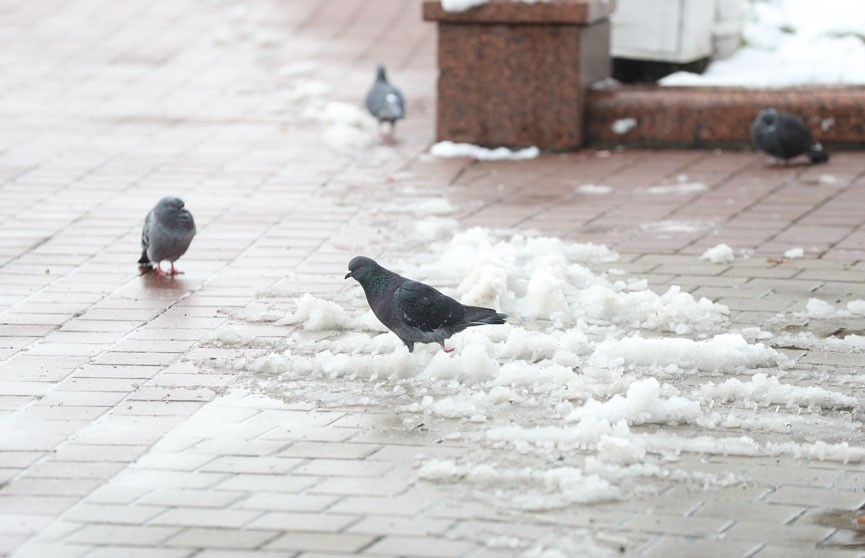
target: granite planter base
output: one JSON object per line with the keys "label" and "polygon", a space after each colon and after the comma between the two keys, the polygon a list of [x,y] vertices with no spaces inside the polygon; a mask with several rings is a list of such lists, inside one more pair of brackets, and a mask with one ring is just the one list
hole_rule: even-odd
{"label": "granite planter base", "polygon": [[865,143],[865,87],[825,87],[815,86],[795,88],[768,89],[635,86],[617,86],[603,91],[591,91],[586,102],[587,141],[594,145],[621,145],[666,147],[717,147],[744,146],[751,143],[750,126],[760,110],[770,107],[798,114],[809,124],[816,139],[829,146],[864,147]]}
{"label": "granite planter base", "polygon": [[533,145],[549,150],[577,149],[585,143],[584,124],[586,90],[589,85],[610,75],[609,41],[610,27],[608,17],[615,4],[599,0],[555,0],[551,2],[532,4],[506,1],[494,2],[464,12],[454,13],[444,11],[439,1],[424,1],[423,19],[436,22],[438,27],[438,56],[437,139],[491,146],[523,147]]}

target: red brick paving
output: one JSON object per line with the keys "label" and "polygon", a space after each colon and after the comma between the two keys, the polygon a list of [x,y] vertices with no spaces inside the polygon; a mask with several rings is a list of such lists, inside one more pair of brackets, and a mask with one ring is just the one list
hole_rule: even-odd
{"label": "red brick paving", "polygon": [[[0,119],[0,421],[0,555],[11,551],[37,533],[65,532],[53,520],[81,501],[124,504],[144,495],[134,487],[100,493],[101,487],[235,380],[231,373],[201,374],[190,361],[227,352],[197,346],[202,338],[229,319],[226,310],[243,311],[261,290],[326,293],[345,287],[341,275],[348,257],[361,250],[378,251],[403,233],[371,213],[380,202],[409,202],[404,186],[449,197],[461,224],[533,229],[578,241],[603,243],[627,254],[684,255],[688,261],[719,242],[776,258],[790,247],[803,246],[808,257],[833,262],[827,270],[781,268],[802,281],[818,277],[823,292],[856,293],[865,257],[865,154],[837,152],[828,166],[772,168],[761,154],[702,151],[589,150],[516,163],[433,159],[424,154],[433,138],[434,27],[421,24],[418,4],[401,0],[380,1],[260,2],[254,4],[153,2],[78,0],[68,2],[4,2],[0,10]],[[409,97],[409,120],[400,124],[392,158],[378,167],[330,151],[319,142],[320,127],[297,117],[298,107],[283,96],[290,83],[277,73],[284,64],[306,60],[319,64],[314,77],[332,85],[331,98],[358,104],[376,61],[387,60],[393,78]],[[173,280],[139,275],[136,266],[141,219],[153,201],[169,191],[185,198],[199,225],[199,235],[178,267],[187,273]],[[208,530],[155,526],[133,533],[139,542],[208,540]],[[270,533],[265,515],[239,544],[266,544],[273,549],[289,549],[289,541]],[[97,525],[75,533],[79,542],[136,542]],[[692,274],[643,259],[633,265],[654,269],[655,280],[685,283]],[[293,446],[293,452],[342,451],[331,430],[309,430],[325,444]],[[688,193],[651,194],[650,186],[703,183],[707,189]],[[354,493],[339,504],[346,514],[376,505]],[[611,186],[611,194],[591,195],[575,191],[584,183]],[[664,220],[689,224],[690,232],[667,232],[656,227]],[[361,535],[341,539],[341,550],[369,542]],[[382,552],[399,545],[399,537],[376,543]],[[771,265],[742,280],[776,275]],[[273,501],[249,505],[285,514]],[[294,505],[320,505],[330,497],[319,496]],[[281,332],[262,324],[261,333],[276,338]],[[393,505],[414,505],[410,493]],[[448,509],[443,517],[457,517],[461,510]]]}

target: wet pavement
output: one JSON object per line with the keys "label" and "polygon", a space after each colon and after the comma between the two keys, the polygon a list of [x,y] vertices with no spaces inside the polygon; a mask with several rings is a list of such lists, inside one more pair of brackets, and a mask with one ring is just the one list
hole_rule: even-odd
{"label": "wet pavement", "polygon": [[[865,332],[862,312],[843,312],[846,303],[865,298],[864,154],[841,151],[825,166],[770,166],[764,156],[743,152],[608,150],[546,155],[528,161],[481,162],[432,158],[435,78],[434,27],[421,23],[419,5],[405,1],[219,2],[44,1],[0,4],[0,117],[0,422],[0,555],[77,557],[386,556],[862,556],[863,465],[861,347],[829,342]],[[515,231],[606,245],[621,254],[616,262],[590,257],[578,261],[599,278],[642,278],[658,294],[673,286],[729,308],[724,322],[704,334],[742,333],[753,346],[766,331],[779,358],[766,366],[687,376],[634,364],[623,375],[661,378],[665,400],[732,379],[753,383],[754,371],[779,376],[801,403],[753,395],[719,405],[720,422],[707,421],[706,400],[699,419],[639,424],[602,447],[536,436],[522,442],[510,427],[556,433],[575,406],[553,378],[545,391],[475,410],[459,398],[468,393],[489,404],[492,390],[484,383],[419,374],[436,356],[432,346],[409,354],[353,322],[343,330],[312,331],[286,319],[305,292],[335,303],[352,317],[365,311],[357,286],[342,279],[350,256],[361,253],[428,270],[451,236],[475,226],[502,229],[494,238],[509,239]],[[138,274],[140,223],[157,198],[180,195],[195,216],[199,232],[174,279]],[[358,105],[381,59],[408,98],[408,117],[388,143],[336,101]],[[600,321],[587,327],[589,347],[643,330]],[[697,258],[722,242],[731,245],[737,258],[724,264]],[[627,390],[610,371],[598,377],[598,399]],[[644,434],[648,458],[597,461],[629,452]],[[315,356],[326,351],[351,355],[347,370]],[[491,332],[480,328],[453,339],[461,349]],[[836,308],[821,320],[808,299],[817,298]],[[370,349],[377,359],[350,352],[345,339]],[[531,332],[548,322],[516,319]],[[424,403],[426,397],[455,404],[445,409]],[[729,444],[712,445],[703,438],[729,437]],[[783,257],[801,247],[803,258]]]}

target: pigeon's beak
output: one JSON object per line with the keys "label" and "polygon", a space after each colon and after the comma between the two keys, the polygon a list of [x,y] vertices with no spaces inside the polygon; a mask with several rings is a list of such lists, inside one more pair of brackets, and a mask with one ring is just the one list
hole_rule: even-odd
{"label": "pigeon's beak", "polygon": [[352,273],[351,271],[349,272],[345,275],[344,279],[349,279],[347,278],[352,277]]}

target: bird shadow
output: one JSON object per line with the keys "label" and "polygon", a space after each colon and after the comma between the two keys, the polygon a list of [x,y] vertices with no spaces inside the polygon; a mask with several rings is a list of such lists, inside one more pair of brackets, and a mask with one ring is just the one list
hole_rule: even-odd
{"label": "bird shadow", "polygon": [[187,290],[188,286],[185,280],[181,279],[178,275],[158,275],[152,267],[139,266],[139,275],[142,279],[145,287],[157,289],[178,290]]}

